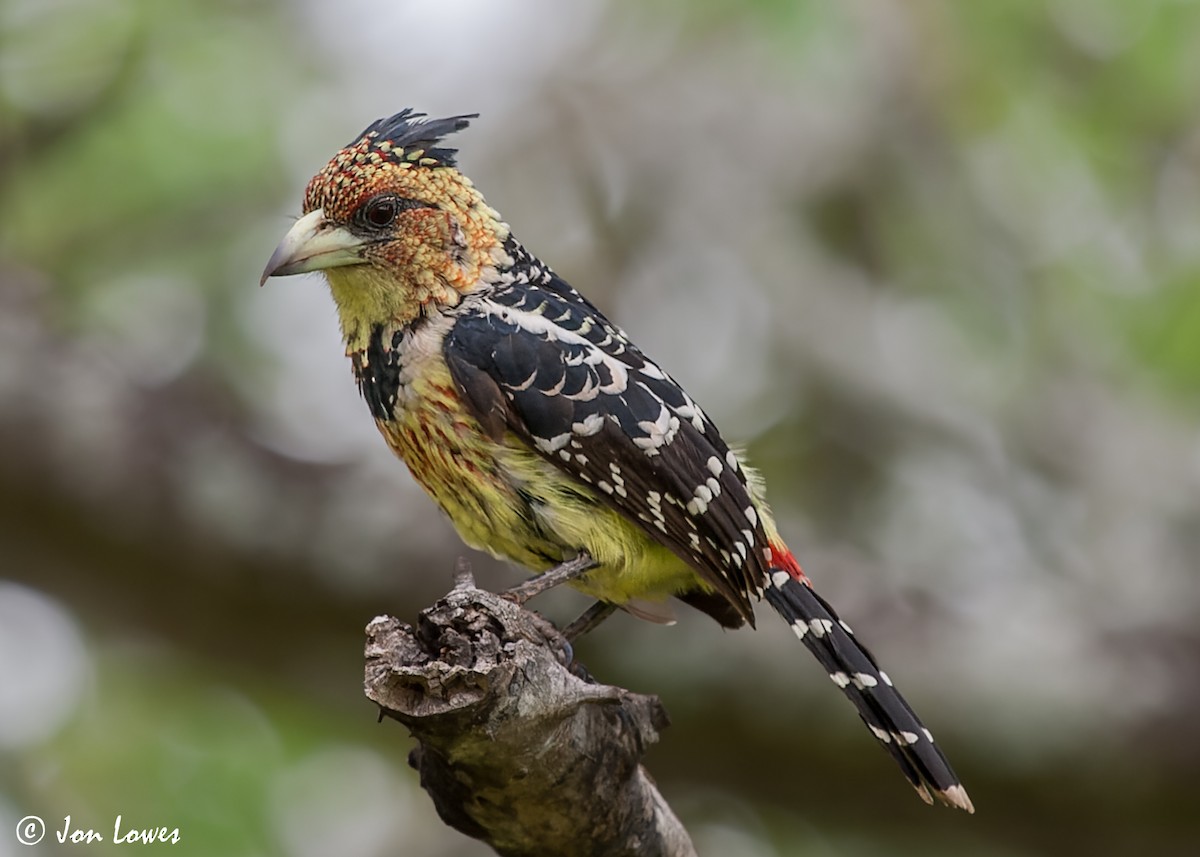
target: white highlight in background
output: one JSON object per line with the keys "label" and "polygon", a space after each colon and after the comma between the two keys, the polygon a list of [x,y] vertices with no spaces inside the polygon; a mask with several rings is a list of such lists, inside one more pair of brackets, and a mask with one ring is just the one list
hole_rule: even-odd
{"label": "white highlight in background", "polygon": [[53,736],[72,716],[91,677],[92,668],[82,637],[74,620],[59,604],[36,590],[14,583],[0,581],[0,749],[14,750],[37,744]]}

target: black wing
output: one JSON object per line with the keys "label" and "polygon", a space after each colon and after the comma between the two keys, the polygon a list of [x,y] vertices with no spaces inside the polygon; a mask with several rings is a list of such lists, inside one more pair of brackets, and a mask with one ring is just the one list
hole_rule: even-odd
{"label": "black wing", "polygon": [[566,283],[544,269],[537,268],[459,308],[459,317],[443,346],[453,379],[488,432],[511,430],[565,472],[591,486],[599,497],[690,564],[745,619],[753,623],[750,595],[761,595],[767,568],[764,552],[768,541],[752,502],[743,469],[704,413],[676,383],[649,360],[595,308]]}

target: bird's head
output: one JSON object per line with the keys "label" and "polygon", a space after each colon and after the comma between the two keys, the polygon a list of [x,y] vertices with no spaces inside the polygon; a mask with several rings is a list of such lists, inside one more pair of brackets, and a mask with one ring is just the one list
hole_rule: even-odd
{"label": "bird's head", "polygon": [[425,314],[457,304],[465,293],[485,286],[496,278],[498,268],[508,261],[503,245],[509,234],[508,227],[455,165],[455,150],[438,145],[445,136],[466,126],[476,114],[431,120],[409,109],[371,124],[311,179],[304,194],[303,214],[281,241],[264,270],[262,279],[319,270],[327,277],[349,349],[363,344],[374,326],[391,323],[406,324]]}

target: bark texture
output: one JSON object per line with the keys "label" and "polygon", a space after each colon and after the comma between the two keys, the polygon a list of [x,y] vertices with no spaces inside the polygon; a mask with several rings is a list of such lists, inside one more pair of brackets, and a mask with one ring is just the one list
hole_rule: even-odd
{"label": "bark texture", "polygon": [[506,599],[476,588],[468,573],[460,573],[453,591],[421,614],[415,628],[390,617],[377,617],[367,628],[365,693],[386,715],[406,725],[419,743],[409,756],[442,819],[457,830],[488,843],[498,854],[579,857],[634,855],[692,857],[695,853],[687,833],[639,762],[669,722],[659,699],[588,681],[569,669],[570,647],[552,623]]}

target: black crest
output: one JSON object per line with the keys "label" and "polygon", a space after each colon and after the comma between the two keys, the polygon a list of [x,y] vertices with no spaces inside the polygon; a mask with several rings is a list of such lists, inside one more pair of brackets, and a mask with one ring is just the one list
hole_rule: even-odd
{"label": "black crest", "polygon": [[351,141],[350,146],[368,137],[376,148],[382,143],[388,143],[394,157],[404,158],[406,153],[418,150],[423,150],[422,160],[429,159],[443,166],[454,166],[457,149],[436,146],[444,137],[467,127],[470,119],[477,118],[479,114],[467,114],[439,119],[428,119],[425,113],[414,112],[413,108],[407,108],[392,116],[375,121]]}

